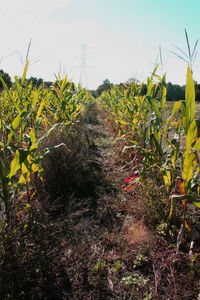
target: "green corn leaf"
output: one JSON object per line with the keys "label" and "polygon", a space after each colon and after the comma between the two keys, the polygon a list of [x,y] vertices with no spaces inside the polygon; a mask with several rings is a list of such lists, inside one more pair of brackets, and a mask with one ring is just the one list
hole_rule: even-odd
{"label": "green corn leaf", "polygon": [[153,81],[154,76],[156,76],[156,73],[158,68],[158,64],[157,64],[154,69],[151,76],[150,80]]}
{"label": "green corn leaf", "polygon": [[151,134],[151,137],[154,142],[154,143],[156,147],[156,149],[160,156],[162,157],[163,153],[162,149],[157,138],[156,138],[154,134]]}
{"label": "green corn leaf", "polygon": [[49,136],[50,133],[59,125],[61,124],[58,123],[53,126],[46,132],[45,133],[38,141],[37,144],[38,144],[44,139]]}
{"label": "green corn leaf", "polygon": [[15,78],[15,85],[17,89],[18,95],[22,103],[23,100],[22,99],[22,93],[18,78],[17,76],[13,77]]}
{"label": "green corn leaf", "polygon": [[29,150],[21,148],[19,150],[18,148],[19,154],[19,159],[20,167],[24,161],[25,164],[27,159],[27,158],[29,154]]}
{"label": "green corn leaf", "polygon": [[163,134],[162,133],[162,137],[164,137],[164,138],[171,147],[175,150],[176,150],[176,146]]}
{"label": "green corn leaf", "polygon": [[162,121],[161,115],[159,109],[157,102],[150,96],[148,95],[146,96],[149,102],[152,107],[152,108],[159,120],[160,121]]}
{"label": "green corn leaf", "polygon": [[5,168],[4,163],[1,157],[0,158],[0,179],[2,183],[2,186],[5,179]]}
{"label": "green corn leaf", "polygon": [[46,155],[58,148],[61,147],[65,147],[63,148],[68,149],[66,150],[70,152],[72,151],[68,148],[66,146],[64,143],[60,143],[62,144],[58,144],[58,145],[47,148],[44,149],[41,153],[41,158],[42,158]]}
{"label": "green corn leaf", "polygon": [[166,74],[165,74],[162,80],[161,85],[161,94],[162,92],[161,97],[161,111],[163,111],[165,107],[166,99],[167,92],[166,79]]}
{"label": "green corn leaf", "polygon": [[11,162],[10,169],[10,173],[8,174],[8,178],[12,178],[17,172],[21,167],[22,163],[26,163],[27,158],[29,153],[29,151],[25,149],[18,149],[18,151],[17,149],[14,157],[12,161]]}

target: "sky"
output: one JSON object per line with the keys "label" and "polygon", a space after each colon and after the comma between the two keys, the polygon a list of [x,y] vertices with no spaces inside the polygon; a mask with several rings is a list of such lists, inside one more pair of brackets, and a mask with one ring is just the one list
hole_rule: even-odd
{"label": "sky", "polygon": [[[191,48],[193,48],[196,41],[200,36],[199,16],[200,0],[167,0],[163,1],[157,0],[16,0],[0,0],[0,25],[1,29],[0,68],[9,73],[12,78],[16,75],[21,77],[24,67],[28,46],[31,40],[29,55],[29,67],[27,77],[35,77],[42,78],[46,81],[54,81],[57,74],[66,75],[76,83],[81,82],[83,86],[89,89],[96,89],[106,79],[115,84],[126,81],[133,77],[140,81],[145,80],[151,73],[156,63],[160,63],[157,74],[162,76],[166,72],[168,82],[185,85],[187,64],[171,52],[183,55],[176,47],[188,53],[184,29],[187,29]],[[198,82],[200,81],[200,58],[198,54],[193,66],[194,79]],[[161,60],[159,54],[161,49]],[[81,69],[81,60],[83,65]]]}

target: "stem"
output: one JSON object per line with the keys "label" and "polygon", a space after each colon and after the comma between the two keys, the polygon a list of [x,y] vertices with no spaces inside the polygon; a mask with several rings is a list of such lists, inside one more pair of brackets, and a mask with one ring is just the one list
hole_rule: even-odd
{"label": "stem", "polygon": [[2,159],[0,156],[0,178],[2,185],[2,189],[3,199],[5,206],[5,210],[6,220],[9,225],[11,220],[10,212],[9,195],[8,183],[8,179],[6,175],[6,172],[4,164]]}
{"label": "stem", "polygon": [[181,227],[178,234],[177,241],[177,247],[176,254],[179,254],[179,250],[180,246],[181,243],[183,238],[185,226],[184,221],[183,219],[183,224],[182,222]]}

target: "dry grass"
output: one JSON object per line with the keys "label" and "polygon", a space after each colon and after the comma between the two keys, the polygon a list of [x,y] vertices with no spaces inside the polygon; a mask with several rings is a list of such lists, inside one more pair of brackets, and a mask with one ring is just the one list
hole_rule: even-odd
{"label": "dry grass", "polygon": [[134,217],[133,216],[129,217],[128,215],[125,220],[122,228],[122,232],[121,233],[123,238],[126,240],[128,246],[129,245],[139,245],[147,243],[150,239],[150,234],[147,228],[143,222],[141,221],[136,221]]}

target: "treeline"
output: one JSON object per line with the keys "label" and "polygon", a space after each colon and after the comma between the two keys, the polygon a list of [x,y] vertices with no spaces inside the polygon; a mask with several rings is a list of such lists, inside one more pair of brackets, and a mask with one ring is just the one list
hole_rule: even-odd
{"label": "treeline", "polygon": [[[31,82],[33,87],[39,88],[41,86],[45,86],[43,87],[48,88],[51,87],[54,83],[54,85],[57,84],[57,81],[51,82],[53,81],[44,81],[42,78],[30,77],[31,78],[27,78],[26,81],[29,85]],[[11,78],[9,74],[5,72],[1,69],[0,72],[0,76],[2,77],[8,88],[11,88],[13,83]],[[70,82],[71,87],[70,87],[74,92],[75,90],[75,84],[72,82]],[[3,89],[3,85],[0,79],[0,91],[4,90]],[[21,82],[21,78],[19,78],[19,82]]]}
{"label": "treeline", "polygon": [[[172,101],[185,100],[185,85],[182,86],[168,82],[167,85],[167,101]],[[102,84],[100,84],[96,90],[90,90],[89,92],[96,98],[100,96],[102,92],[110,90],[111,88],[115,86],[119,86],[120,88],[125,89],[132,83],[134,79],[129,79],[126,83],[122,83],[115,85],[112,83],[107,79],[105,80],[104,80]],[[28,83],[32,82],[32,85],[36,87],[43,85],[48,88],[52,85],[52,81],[45,81],[41,78],[31,77],[27,79]],[[12,86],[12,81],[10,75],[2,70],[0,70],[0,74],[9,88]],[[196,95],[196,101],[200,101],[200,84],[195,83]],[[145,95],[147,91],[147,86],[145,83],[142,90],[142,94]],[[0,83],[0,92],[3,88],[3,86],[1,80]],[[158,97],[159,99],[159,94]]]}
{"label": "treeline", "polygon": [[[39,87],[42,85],[46,86],[44,87],[49,87],[53,84],[52,83],[51,81],[45,81],[41,78],[31,77],[27,79],[28,84],[32,82],[32,85],[38,88]],[[11,78],[10,75],[1,69],[0,71],[0,75],[1,75],[4,81],[8,87],[8,88],[12,87],[12,85],[13,83]],[[1,81],[0,82],[0,92],[3,88],[3,85]],[[20,79],[19,80],[20,82]]]}
{"label": "treeline", "polygon": [[[181,86],[177,84],[173,84],[170,82],[168,82],[167,85],[167,101],[172,101],[185,100],[185,85]],[[128,86],[134,81],[131,79],[126,82],[127,83],[122,83],[115,85],[112,83],[107,79],[103,81],[103,82],[96,90],[92,90],[90,91],[95,98],[99,97],[100,96],[102,92],[110,90],[112,87],[116,86],[120,87],[124,89],[128,88]],[[200,101],[200,84],[195,83],[196,95],[196,101]],[[143,85],[142,94],[145,95],[147,91],[147,85],[145,84]]]}

